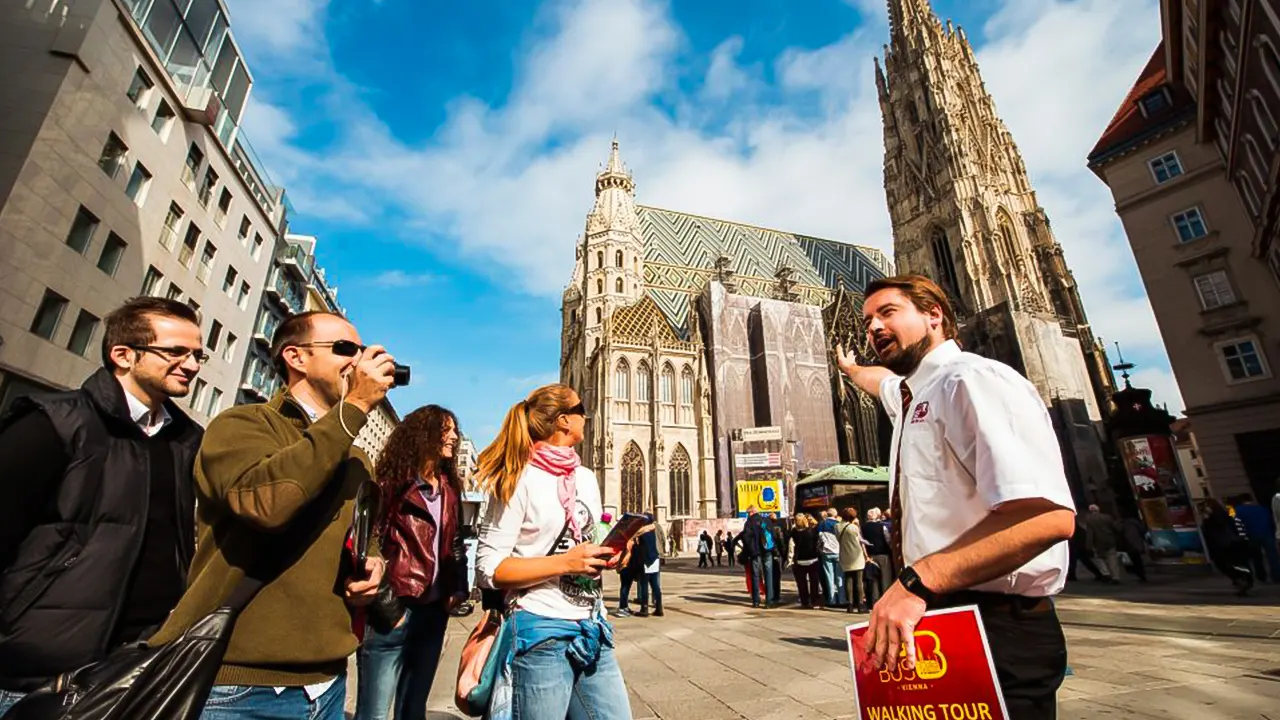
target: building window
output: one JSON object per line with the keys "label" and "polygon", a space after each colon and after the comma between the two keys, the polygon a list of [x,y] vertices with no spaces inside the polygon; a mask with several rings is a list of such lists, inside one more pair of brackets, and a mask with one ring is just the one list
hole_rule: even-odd
{"label": "building window", "polygon": [[55,333],[62,314],[68,306],[68,300],[54,291],[46,289],[30,328],[31,332],[47,340],[52,340]]}
{"label": "building window", "polygon": [[622,278],[617,278],[615,282],[615,291],[618,293],[624,293],[624,282]]}
{"label": "building window", "polygon": [[597,251],[596,258],[597,256],[597,268],[604,268],[604,255],[603,251]]}
{"label": "building window", "polygon": [[622,250],[617,250],[615,256],[615,263],[616,267],[620,268],[624,267],[624,254]]}
{"label": "building window", "polygon": [[597,324],[602,323],[602,309],[598,307],[595,310],[595,319]]}
{"label": "building window", "polygon": [[625,512],[638,513],[643,512],[646,504],[645,495],[645,468],[644,457],[637,444],[633,441],[627,445],[621,460],[621,510]]}
{"label": "building window", "polygon": [[201,411],[201,404],[204,398],[205,391],[207,384],[203,379],[197,378],[194,384],[189,406],[194,410]]}
{"label": "building window", "polygon": [[1168,98],[1164,90],[1160,89],[1144,96],[1140,101],[1140,105],[1145,116],[1149,117],[1169,107],[1169,103]]}
{"label": "building window", "polygon": [[625,360],[620,360],[616,366],[615,375],[615,397],[619,400],[628,400],[630,396],[630,371],[629,366]]}
{"label": "building window", "polygon": [[159,242],[164,249],[168,251],[172,250],[176,242],[179,228],[181,224],[184,213],[181,207],[172,201],[159,237]]}
{"label": "building window", "polygon": [[1182,174],[1183,172],[1178,156],[1175,152],[1169,152],[1149,162],[1149,166],[1157,184],[1162,184]]}
{"label": "building window", "polygon": [[1207,235],[1207,228],[1199,208],[1191,208],[1172,216],[1172,221],[1181,243],[1189,242]]}
{"label": "building window", "polygon": [[694,376],[690,369],[686,367],[682,372],[681,381],[681,405],[690,406],[693,404],[694,390]]}
{"label": "building window", "polygon": [[86,357],[89,348],[94,334],[100,323],[100,319],[92,314],[82,309],[79,314],[75,323],[67,349],[82,357]]}
{"label": "building window", "polygon": [[213,191],[217,184],[218,180],[218,174],[209,166],[206,170],[197,193],[198,200],[202,206],[207,208],[212,198]]}
{"label": "building window", "polygon": [[184,267],[189,268],[195,253],[201,233],[198,227],[193,222],[188,224],[187,230],[182,247],[179,252],[178,261]]}
{"label": "building window", "polygon": [[212,353],[217,351],[223,330],[222,324],[218,320],[213,320],[206,340],[206,345]]}
{"label": "building window", "polygon": [[176,115],[174,111],[167,101],[162,99],[159,104],[155,115],[152,122],[152,129],[160,138],[163,143],[167,140]]}
{"label": "building window", "polygon": [[958,285],[952,252],[945,231],[938,227],[933,233],[932,242],[932,249],[935,266],[938,272],[937,276],[942,288],[951,295],[953,303],[959,300]]}
{"label": "building window", "polygon": [[672,516],[682,517],[691,515],[691,464],[689,456],[683,445],[678,444],[672,455],[669,466],[670,512]]}
{"label": "building window", "polygon": [[238,238],[242,245],[246,245],[250,236],[252,227],[249,219],[247,215],[242,217],[238,232]]}
{"label": "building window", "polygon": [[150,91],[153,87],[153,82],[141,67],[137,68],[134,76],[125,94],[129,99],[137,108],[141,109],[145,108]]}
{"label": "building window", "polygon": [[144,204],[146,196],[152,180],[152,175],[140,162],[135,164],[135,167],[126,187],[126,194],[136,205],[140,207]]}
{"label": "building window", "polygon": [[127,246],[126,242],[112,231],[108,236],[97,263],[97,267],[109,276],[114,276],[119,267]]}
{"label": "building window", "polygon": [[223,394],[221,390],[214,388],[211,391],[207,410],[207,414],[210,418],[214,416],[221,410]]}
{"label": "building window", "polygon": [[651,372],[649,366],[643,361],[638,365],[636,374],[637,386],[636,399],[641,402],[645,403],[650,402],[652,398],[651,391]]}
{"label": "building window", "polygon": [[181,175],[182,180],[192,192],[195,192],[197,175],[204,160],[204,153],[193,143],[190,147]]}
{"label": "building window", "polygon": [[663,368],[660,378],[659,394],[661,403],[674,403],[673,387],[674,383],[674,370],[668,365]]}
{"label": "building window", "polygon": [[236,300],[236,305],[242,309],[247,309],[247,305],[251,290],[249,283],[246,281],[241,281],[240,288]]}
{"label": "building window", "polygon": [[206,240],[202,252],[199,266],[196,272],[197,280],[206,285],[211,275],[216,256],[217,249],[210,241]]}
{"label": "building window", "polygon": [[100,221],[96,216],[81,205],[78,210],[72,226],[65,241],[67,245],[82,255],[89,246]]}
{"label": "building window", "polygon": [[1196,276],[1193,280],[1203,309],[1210,310],[1234,303],[1236,299],[1230,282],[1225,271],[1220,270]]}
{"label": "building window", "polygon": [[222,356],[225,361],[232,362],[238,346],[238,337],[233,333],[227,332],[226,341],[223,348]]}
{"label": "building window", "polygon": [[171,281],[167,289],[165,296],[167,299],[181,301],[184,292],[181,288]]}
{"label": "building window", "polygon": [[254,236],[253,247],[251,253],[254,260],[259,260],[261,257],[264,241],[261,235],[255,232]]}
{"label": "building window", "polygon": [[603,294],[604,290],[604,283],[603,279],[597,279],[597,294]]}
{"label": "building window", "polygon": [[1253,339],[1241,339],[1218,344],[1218,349],[1226,371],[1228,381],[1232,383],[1253,380],[1269,376],[1261,351]]}
{"label": "building window", "polygon": [[111,132],[104,146],[98,163],[101,169],[112,179],[117,178],[125,165],[127,159],[128,147],[115,133]]}
{"label": "building window", "polygon": [[158,269],[153,266],[149,266],[144,278],[140,294],[144,296],[156,296],[161,283],[163,279],[163,275]]}
{"label": "building window", "polygon": [[224,188],[221,193],[215,214],[215,222],[221,227],[225,227],[226,220],[232,201],[233,197],[231,193],[228,189]]}
{"label": "building window", "polygon": [[235,298],[236,282],[238,278],[238,273],[233,266],[229,266],[223,284],[222,290],[228,297]]}

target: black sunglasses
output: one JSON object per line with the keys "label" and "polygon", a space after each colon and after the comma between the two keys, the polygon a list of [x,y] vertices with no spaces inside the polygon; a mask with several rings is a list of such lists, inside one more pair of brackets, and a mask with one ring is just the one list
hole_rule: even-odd
{"label": "black sunglasses", "polygon": [[299,344],[295,347],[329,347],[333,354],[344,357],[355,357],[364,351],[367,347],[350,340],[337,340],[335,341],[315,342]]}
{"label": "black sunglasses", "polygon": [[585,416],[585,408],[584,403],[580,401],[578,404],[567,409],[560,414],[564,415],[574,415]]}

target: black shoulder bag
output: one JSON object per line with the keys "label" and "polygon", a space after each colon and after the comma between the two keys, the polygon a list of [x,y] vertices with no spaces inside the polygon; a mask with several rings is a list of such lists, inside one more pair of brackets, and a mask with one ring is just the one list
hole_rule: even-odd
{"label": "black shoulder bag", "polygon": [[[219,607],[195,623],[171,643],[153,647],[141,642],[119,647],[101,661],[61,675],[17,702],[0,720],[199,720],[228,647],[237,617],[263,587],[296,561],[328,524],[332,506],[341,490],[341,481],[331,483],[296,519],[297,527],[310,528],[297,551],[266,558],[249,571]],[[357,523],[362,510],[357,508]]]}

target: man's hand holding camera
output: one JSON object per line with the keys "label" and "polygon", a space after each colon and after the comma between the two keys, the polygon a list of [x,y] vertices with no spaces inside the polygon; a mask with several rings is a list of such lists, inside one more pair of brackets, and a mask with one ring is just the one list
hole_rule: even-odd
{"label": "man's hand holding camera", "polygon": [[393,356],[386,352],[384,347],[375,345],[367,348],[362,352],[346,375],[347,389],[346,401],[368,414],[380,402],[384,399],[387,393],[394,385],[395,365]]}

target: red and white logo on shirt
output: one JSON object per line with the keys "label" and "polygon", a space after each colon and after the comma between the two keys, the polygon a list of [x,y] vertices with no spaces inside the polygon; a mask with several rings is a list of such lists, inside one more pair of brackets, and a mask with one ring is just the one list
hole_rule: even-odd
{"label": "red and white logo on shirt", "polygon": [[929,410],[929,403],[926,401],[918,404],[915,408],[910,423],[914,424],[922,422],[927,418]]}

